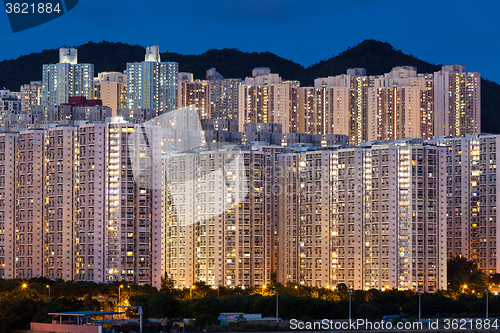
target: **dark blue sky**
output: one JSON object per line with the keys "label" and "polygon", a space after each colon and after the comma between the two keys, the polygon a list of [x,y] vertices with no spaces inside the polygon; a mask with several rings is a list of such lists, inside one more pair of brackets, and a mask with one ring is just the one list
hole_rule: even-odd
{"label": "dark blue sky", "polygon": [[160,0],[80,0],[79,4],[64,16],[38,27],[17,34],[12,33],[5,12],[0,20],[0,36],[2,43],[0,50],[0,60],[9,59],[48,48],[57,48],[63,45],[78,45],[91,41],[117,41],[144,46],[158,44],[162,52],[166,50],[186,54],[199,54],[214,48],[235,48],[245,51],[268,51],[306,66],[330,57],[366,39],[375,39],[390,43],[396,48],[429,62],[448,64],[456,63],[466,65],[469,71],[478,71],[487,79],[500,82],[500,1],[496,0],[454,0],[343,0],[194,0],[182,1]]}

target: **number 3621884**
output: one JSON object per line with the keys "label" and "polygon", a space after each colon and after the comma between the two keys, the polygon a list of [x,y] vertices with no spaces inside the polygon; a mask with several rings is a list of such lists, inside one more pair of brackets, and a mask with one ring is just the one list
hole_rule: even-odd
{"label": "number 3621884", "polygon": [[63,10],[60,7],[59,3],[54,5],[49,2],[47,3],[36,3],[38,4],[32,3],[31,4],[25,3],[5,3],[7,15],[12,13],[17,14],[44,14],[59,13]]}

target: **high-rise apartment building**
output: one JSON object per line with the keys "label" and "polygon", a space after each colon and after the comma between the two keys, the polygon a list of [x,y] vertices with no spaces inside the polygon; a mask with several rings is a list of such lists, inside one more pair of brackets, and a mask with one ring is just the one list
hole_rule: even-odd
{"label": "high-rise apartment building", "polygon": [[245,123],[278,123],[282,125],[283,133],[288,133],[290,127],[289,123],[290,109],[290,85],[282,82],[281,77],[277,74],[271,74],[269,68],[255,68],[252,73],[252,78],[248,78],[239,85],[239,95],[238,99],[239,103],[238,112],[239,130],[243,132]]}
{"label": "high-rise apartment building", "polygon": [[210,81],[206,80],[193,80],[193,74],[189,73],[179,73],[177,85],[177,108],[194,107],[197,111],[200,119],[211,119],[211,103],[210,99],[211,95],[211,90]]}
{"label": "high-rise apartment building", "polygon": [[299,111],[300,103],[299,105],[300,87],[300,82],[295,80],[291,81],[284,81],[284,84],[289,84],[289,105],[290,103],[289,110],[289,127],[290,125],[289,133],[299,133]]}
{"label": "high-rise apartment building", "polygon": [[176,62],[161,62],[159,50],[159,46],[147,46],[145,60],[139,63],[127,63],[127,94],[126,107],[130,109],[143,108],[154,109],[158,115],[167,111],[174,110],[176,106],[176,95],[177,87],[178,65]]}
{"label": "high-rise apartment building", "polygon": [[331,152],[327,151],[313,151],[304,153],[291,153],[279,154],[277,158],[278,176],[278,201],[277,205],[278,213],[277,233],[278,243],[277,278],[281,283],[291,282],[303,285],[324,287],[330,284],[330,250],[329,242],[330,226],[329,222],[330,202],[330,194],[327,180],[329,176],[329,160]]}
{"label": "high-rise apartment building", "polygon": [[348,69],[347,74],[316,79],[314,87],[302,87],[298,89],[298,113],[292,112],[290,122],[298,124],[299,132],[322,134],[332,133],[349,135],[350,143],[355,144],[375,140],[396,140],[404,138],[420,138],[431,139],[435,135],[463,136],[467,134],[480,132],[480,73],[465,73],[465,66],[450,65],[443,67],[442,71],[431,74],[417,74],[416,68],[409,66],[394,67],[390,73],[377,76],[366,76],[366,71],[361,68]]}
{"label": "high-rise apartment building", "polygon": [[125,74],[118,72],[103,72],[98,74],[98,77],[94,79],[94,98],[102,101],[102,105],[112,108],[113,117],[117,115],[117,110],[120,109],[126,108],[127,82],[127,77]]}
{"label": "high-rise apartment building", "polygon": [[342,134],[349,135],[349,141],[354,144],[358,144],[367,140],[368,113],[367,94],[370,77],[366,77],[366,71],[361,68],[356,68],[347,70],[347,75],[332,76],[324,78],[319,78],[315,80],[314,87],[303,87],[299,88],[297,122],[301,133],[320,134]]}
{"label": "high-rise apartment building", "polygon": [[45,231],[43,239],[45,252],[44,257],[44,276],[54,279],[74,280],[75,274],[77,215],[78,203],[76,198],[77,190],[77,151],[75,147],[77,143],[77,129],[73,127],[56,127],[48,130],[45,134],[45,155],[46,161],[40,165],[45,165],[46,169],[45,175],[46,181],[44,194],[45,204],[45,210],[44,223]]}
{"label": "high-rise apartment building", "polygon": [[59,48],[59,63],[43,65],[42,80],[42,105],[59,105],[68,102],[69,96],[83,96],[91,100],[94,95],[94,64],[77,64],[77,50],[72,48]]}
{"label": "high-rise apartment building", "polygon": [[18,171],[17,166],[17,149],[18,133],[1,133],[0,136],[0,277],[3,279],[11,279],[16,277],[16,263],[15,259],[16,249],[15,245],[16,225],[16,215],[19,208],[16,201],[17,175]]}
{"label": "high-rise apartment building", "polygon": [[334,286],[341,283],[356,289],[379,289],[392,288],[432,292],[446,287],[446,249],[444,240],[446,233],[445,217],[446,212],[445,181],[446,152],[444,148],[409,141],[405,143],[380,145],[374,144],[370,147],[282,154],[278,156],[279,166],[283,171],[279,184],[285,187],[278,198],[279,222],[278,278],[281,283],[289,282],[317,286]]}
{"label": "high-rise apartment building", "polygon": [[240,79],[225,79],[217,72],[215,68],[212,68],[207,71],[206,79],[210,82],[210,87],[211,119],[231,119],[238,120],[238,90],[239,84],[243,81]]}
{"label": "high-rise apartment building", "polygon": [[500,203],[500,199],[497,190],[500,181],[496,173],[500,141],[500,135],[470,134],[465,137],[445,138],[447,137],[437,138],[438,143],[447,147],[447,237],[447,255],[449,260],[458,255],[475,261],[480,269],[488,275],[500,272],[500,260],[498,256],[500,244],[497,231],[500,218],[497,207]]}
{"label": "high-rise apartment building", "polygon": [[[25,279],[40,276],[45,276],[46,268],[46,257],[47,252],[45,235],[48,231],[46,220],[45,200],[47,183],[46,176],[47,167],[45,151],[45,138],[43,130],[29,130],[20,132],[17,150],[18,159],[17,164],[17,181],[16,195],[18,202],[16,221],[15,226],[16,232],[14,236],[15,244],[15,274],[11,277]],[[59,230],[50,230],[54,232]]]}
{"label": "high-rise apartment building", "polygon": [[446,288],[446,226],[445,222],[446,212],[445,186],[446,182],[446,149],[432,145],[412,144],[410,140],[409,144],[372,146],[370,156],[366,157],[366,172],[371,165],[371,174],[363,175],[370,189],[365,193],[368,201],[365,207],[365,224],[362,242],[364,250],[363,288],[393,288],[432,292]]}
{"label": "high-rise apartment building", "polygon": [[[77,241],[75,250],[76,256],[76,264],[75,279],[79,281],[92,281],[102,283],[106,282],[105,256],[107,251],[105,247],[105,230],[107,226],[105,216],[105,208],[106,198],[112,195],[106,193],[106,159],[107,143],[106,138],[108,127],[105,123],[80,125],[77,132],[78,152],[77,176],[78,180],[77,193],[78,201],[76,237]],[[115,174],[120,171],[114,170]]]}
{"label": "high-rise apartment building", "polygon": [[21,103],[18,97],[11,93],[10,90],[0,90],[0,132],[8,131],[8,120],[10,115],[18,113],[21,109]]}
{"label": "high-rise apartment building", "polygon": [[481,107],[481,78],[479,73],[475,72],[466,72],[466,67],[461,65],[448,65],[442,67],[442,70],[434,73],[434,82],[433,86],[434,92],[434,135],[439,136],[464,136],[469,133],[481,133],[481,119],[480,115]]}
{"label": "high-rise apartment building", "polygon": [[421,91],[419,87],[403,86],[394,86],[392,87],[379,87],[369,88],[369,104],[371,108],[369,113],[368,122],[368,140],[383,140],[390,141],[402,138],[409,138],[420,137],[420,105]]}
{"label": "high-rise apartment building", "polygon": [[197,152],[173,154],[166,157],[164,164],[165,187],[163,194],[164,207],[163,211],[164,239],[164,265],[167,276],[179,287],[189,286],[196,281],[203,281],[210,285],[231,287],[236,286],[260,286],[270,283],[275,263],[273,248],[275,236],[275,212],[272,188],[274,176],[273,170],[274,150],[281,147],[268,147],[264,149],[239,151],[227,150],[202,150]]}
{"label": "high-rise apartment building", "polygon": [[343,134],[348,135],[350,126],[350,92],[349,88],[340,86],[331,86],[328,84],[328,80],[316,79],[315,82],[315,111],[316,117],[315,126],[316,134]]}
{"label": "high-rise apartment building", "polygon": [[42,105],[42,81],[32,81],[28,84],[23,84],[20,89],[21,109],[22,111],[28,113],[30,110],[31,105]]}
{"label": "high-rise apartment building", "polygon": [[105,202],[104,255],[104,262],[106,273],[106,282],[124,280],[142,284],[148,283],[158,287],[161,283],[161,184],[161,131],[159,127],[153,126],[136,125],[124,123],[110,123],[108,126],[106,154],[105,169],[105,184],[106,198]]}
{"label": "high-rise apartment building", "polygon": [[81,124],[77,127],[63,126],[51,127],[45,130],[27,130],[0,136],[0,155],[8,153],[0,164],[0,170],[4,170],[0,179],[1,200],[4,204],[0,209],[0,222],[5,224],[0,233],[0,261],[4,264],[2,273],[5,277],[27,279],[40,276],[56,279],[103,282],[124,280],[142,284],[150,284],[159,287],[161,283],[161,182],[161,131],[157,126],[116,123],[109,124],[99,123]]}

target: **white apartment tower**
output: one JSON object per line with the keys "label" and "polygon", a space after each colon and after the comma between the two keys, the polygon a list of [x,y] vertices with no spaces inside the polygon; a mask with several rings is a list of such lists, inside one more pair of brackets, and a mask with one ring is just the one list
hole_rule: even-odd
{"label": "white apartment tower", "polygon": [[43,65],[42,80],[42,105],[59,105],[68,102],[68,96],[84,96],[89,99],[92,99],[94,95],[94,88],[93,84],[94,74],[94,64],[77,64],[77,50],[72,48],[60,48],[59,53],[59,63],[47,65]]}
{"label": "white apartment tower", "polygon": [[167,111],[174,110],[176,106],[176,95],[177,87],[178,65],[176,62],[160,62],[159,46],[147,46],[145,60],[139,63],[127,63],[127,99],[126,104],[128,109],[144,108],[149,109],[154,109],[158,115]]}
{"label": "white apartment tower", "polygon": [[314,112],[316,116],[315,127],[316,134],[342,134],[349,135],[350,121],[350,91],[348,87],[329,85],[328,79],[315,79],[315,108]]}

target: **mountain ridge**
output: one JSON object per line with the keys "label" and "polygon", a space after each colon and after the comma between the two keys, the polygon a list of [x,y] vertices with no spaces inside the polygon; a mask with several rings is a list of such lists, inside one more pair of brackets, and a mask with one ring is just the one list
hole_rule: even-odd
{"label": "mountain ridge", "polygon": [[[179,63],[179,72],[192,72],[195,78],[203,79],[207,70],[214,67],[226,78],[244,78],[251,75],[251,70],[256,67],[270,67],[273,73],[277,73],[285,80],[299,80],[302,86],[311,86],[315,78],[343,74],[349,68],[361,67],[366,69],[368,75],[379,75],[389,72],[395,66],[415,66],[419,73],[432,73],[441,69],[441,65],[429,63],[395,49],[389,43],[368,39],[328,59],[322,60],[308,67],[303,66],[290,60],[278,56],[270,52],[243,52],[236,49],[211,49],[199,55],[184,55],[168,51],[161,53],[161,61],[174,61]],[[121,71],[125,70],[127,62],[135,62],[144,60],[145,48],[138,45],[133,45],[117,42],[89,42],[78,47],[78,59],[80,63],[94,63],[95,73],[106,71]],[[41,80],[43,64],[55,63],[58,59],[58,49],[52,49],[21,56],[16,59],[4,60],[0,62],[0,87],[6,87],[14,91],[18,91],[21,85],[33,81]],[[482,104],[482,131],[490,133],[500,133],[500,85],[492,81],[482,78],[481,100]]]}

